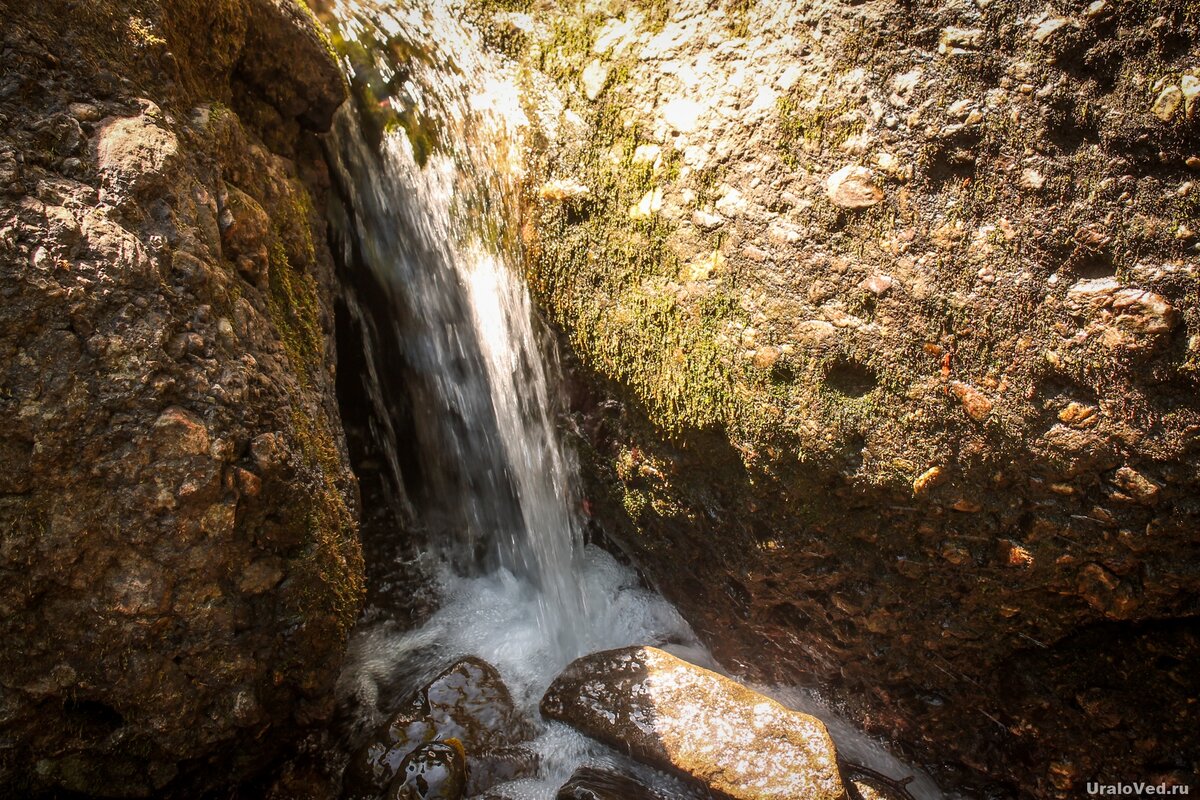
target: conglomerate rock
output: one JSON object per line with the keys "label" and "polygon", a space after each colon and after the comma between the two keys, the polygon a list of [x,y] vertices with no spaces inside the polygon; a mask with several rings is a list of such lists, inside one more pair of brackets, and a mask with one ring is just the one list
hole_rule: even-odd
{"label": "conglomerate rock", "polygon": [[22,796],[59,789],[106,796],[196,795],[202,786],[229,782],[255,769],[305,725],[325,718],[346,635],[360,602],[362,565],[355,534],[357,497],[333,395],[331,267],[320,210],[326,180],[313,132],[326,129],[345,89],[307,13],[289,0],[2,2],[0,8],[0,532],[0,794]]}
{"label": "conglomerate rock", "polygon": [[950,784],[972,783],[997,795],[1075,796],[1089,779],[1112,783],[1139,774],[1173,781],[1195,769],[1200,743],[1189,709],[1199,689],[1197,516],[1200,511],[1200,333],[1200,157],[1198,17],[1188,3],[898,2],[690,2],[474,4],[493,44],[524,64],[531,152],[524,235],[533,290],[576,354],[591,508],[601,521],[623,520],[616,538],[728,665],[752,676],[825,686],[865,728],[906,744]]}

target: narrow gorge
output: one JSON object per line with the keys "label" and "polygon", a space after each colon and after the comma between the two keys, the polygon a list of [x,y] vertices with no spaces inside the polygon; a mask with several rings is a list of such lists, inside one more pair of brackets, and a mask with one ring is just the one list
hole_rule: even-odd
{"label": "narrow gorge", "polygon": [[450,800],[901,800],[1183,796],[1200,791],[1200,395],[1200,9],[1193,2],[969,0],[678,0],[172,0],[0,0],[0,627],[0,794],[18,798]]}

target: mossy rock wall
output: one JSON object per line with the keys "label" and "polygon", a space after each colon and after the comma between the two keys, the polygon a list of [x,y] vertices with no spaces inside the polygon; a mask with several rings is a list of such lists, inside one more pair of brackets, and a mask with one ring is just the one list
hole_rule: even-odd
{"label": "mossy rock wall", "polygon": [[283,745],[331,714],[332,685],[362,596],[362,562],[357,538],[358,498],[333,391],[332,265],[322,216],[327,182],[316,133],[327,129],[346,88],[306,10],[290,0],[50,2],[0,4],[3,73],[0,77],[0,413],[0,729],[0,794],[23,797],[65,791],[102,796],[195,796],[262,770]]}
{"label": "mossy rock wall", "polygon": [[1076,796],[1087,781],[1194,772],[1200,741],[1187,719],[1197,689],[1197,552],[1200,325],[1200,27],[1195,3],[869,2],[598,3],[478,9],[493,43],[523,63],[533,120],[524,229],[530,284],[577,359],[591,509],[729,665],[764,678],[822,686],[866,728],[905,744],[949,783],[986,786],[997,795]]}

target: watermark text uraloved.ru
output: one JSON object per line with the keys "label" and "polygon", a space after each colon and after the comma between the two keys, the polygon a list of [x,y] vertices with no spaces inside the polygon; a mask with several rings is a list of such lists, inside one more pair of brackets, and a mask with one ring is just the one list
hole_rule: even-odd
{"label": "watermark text uraloved.ru", "polygon": [[1086,788],[1088,795],[1109,797],[1178,796],[1185,796],[1189,794],[1189,786],[1185,785],[1161,783],[1155,784],[1140,782],[1106,784],[1095,782],[1088,782]]}

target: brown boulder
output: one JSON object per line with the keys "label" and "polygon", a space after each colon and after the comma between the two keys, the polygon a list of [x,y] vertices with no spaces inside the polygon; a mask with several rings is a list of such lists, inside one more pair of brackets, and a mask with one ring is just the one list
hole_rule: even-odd
{"label": "brown boulder", "polygon": [[812,800],[842,800],[846,796],[838,768],[836,748],[823,723],[813,717],[792,710],[729,679],[679,659],[654,647],[631,647],[588,655],[571,663],[550,686],[541,702],[541,712],[648,764],[700,783],[719,797],[735,800],[782,800],[803,797]]}

